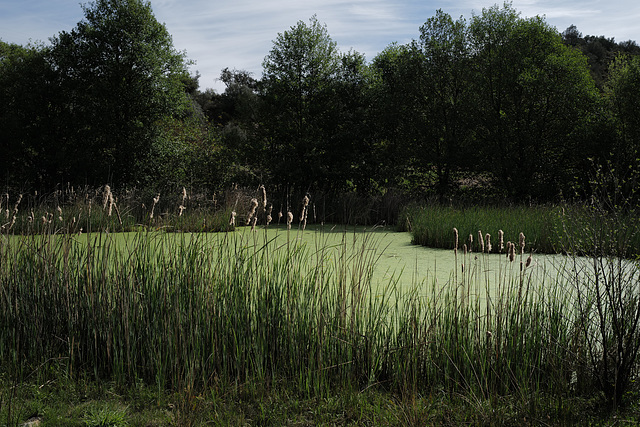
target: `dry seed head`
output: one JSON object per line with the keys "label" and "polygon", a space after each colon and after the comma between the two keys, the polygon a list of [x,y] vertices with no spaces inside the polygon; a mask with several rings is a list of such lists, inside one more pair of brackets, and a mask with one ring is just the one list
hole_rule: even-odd
{"label": "dry seed head", "polygon": [[519,238],[520,254],[522,254],[524,253],[525,243],[525,235],[521,232],[520,231]]}
{"label": "dry seed head", "polygon": [[467,244],[465,244],[467,243],[463,244],[463,255],[465,255],[466,257],[468,249],[467,247]]}
{"label": "dry seed head", "polygon": [[259,189],[261,193],[262,199],[262,203],[263,211],[266,211],[267,203],[266,189],[265,189],[264,185],[261,185]]}
{"label": "dry seed head", "polygon": [[255,227],[257,223],[257,216],[254,216],[251,222],[251,230],[254,231],[255,231]]}
{"label": "dry seed head", "polygon": [[490,253],[492,249],[491,240],[490,242],[491,236],[488,232],[485,237],[486,244],[487,248],[487,253]]}
{"label": "dry seed head", "polygon": [[513,262],[515,258],[515,244],[513,243],[511,243],[509,253],[509,258],[510,262]]}
{"label": "dry seed head", "polygon": [[499,247],[499,251],[501,254],[504,248],[504,233],[502,229],[498,230]]}
{"label": "dry seed head", "polygon": [[293,215],[289,210],[287,213],[287,228],[290,229],[291,229],[291,225],[293,221]]}
{"label": "dry seed head", "polygon": [[235,222],[236,212],[232,210],[229,223],[230,226],[235,226]]}
{"label": "dry seed head", "polygon": [[258,206],[258,202],[256,198],[252,198],[251,201],[251,207],[248,214],[247,220],[247,224],[248,226],[251,222],[255,214],[256,210]]}
{"label": "dry seed head", "polygon": [[471,233],[469,236],[469,244],[468,248],[469,252],[472,252],[473,236]]}
{"label": "dry seed head", "polygon": [[111,190],[109,185],[105,185],[103,195],[103,210],[106,209],[106,206],[109,201],[109,197],[111,194]]}
{"label": "dry seed head", "polygon": [[532,256],[530,255],[529,255],[526,261],[525,267],[529,267],[531,264],[532,260]]}
{"label": "dry seed head", "polygon": [[184,202],[187,198],[187,192],[185,187],[183,187],[182,192],[182,202],[184,205]]}
{"label": "dry seed head", "polygon": [[459,234],[457,228],[454,227],[453,229],[454,235],[454,249],[456,249],[457,251],[458,246]]}
{"label": "dry seed head", "polygon": [[267,214],[266,219],[266,225],[269,225],[270,224],[272,220],[272,216],[269,214]]}
{"label": "dry seed head", "polygon": [[481,252],[484,253],[485,249],[485,244],[482,232],[481,230],[478,230],[478,235],[480,246]]}
{"label": "dry seed head", "polygon": [[179,217],[181,217],[183,213],[183,212],[186,208],[185,206],[181,205],[179,207]]}

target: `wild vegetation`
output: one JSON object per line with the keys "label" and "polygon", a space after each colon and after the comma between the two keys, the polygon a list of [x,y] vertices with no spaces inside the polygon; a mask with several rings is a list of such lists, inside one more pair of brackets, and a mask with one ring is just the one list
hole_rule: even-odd
{"label": "wild vegetation", "polygon": [[[183,232],[208,220],[202,211],[187,218],[189,194],[176,196],[168,214],[160,214],[160,196],[154,196],[141,215],[142,222],[127,220],[135,210],[113,197],[112,189],[105,186],[55,210],[44,205],[21,212],[22,199],[14,205],[0,237],[1,285],[0,354],[4,373],[0,413],[8,424],[25,421],[32,411],[51,422],[76,415],[78,421],[100,426],[99,419],[113,419],[118,426],[134,419],[125,397],[84,410],[69,408],[67,413],[57,413],[33,393],[34,384],[56,395],[57,386],[64,389],[108,387],[153,411],[149,398],[171,405],[171,410],[148,415],[160,423],[199,424],[219,410],[228,418],[234,406],[264,399],[283,399],[283,393],[309,406],[314,399],[354,399],[365,408],[390,416],[381,402],[392,398],[412,422],[460,423],[449,405],[473,405],[464,416],[481,423],[516,423],[528,419],[570,424],[606,418],[611,409],[637,418],[635,379],[638,367],[640,266],[634,261],[624,261],[608,249],[593,253],[592,261],[572,257],[551,281],[536,269],[535,255],[523,232],[512,245],[497,236],[489,242],[481,232],[474,247],[453,229],[448,230],[456,269],[448,283],[417,281],[411,289],[399,287],[393,276],[381,285],[373,281],[375,264],[384,251],[384,242],[375,233],[310,231],[309,213],[314,202],[306,196],[280,218],[271,211],[263,187],[236,204],[207,208],[225,231],[215,233]],[[572,235],[565,252],[578,253],[577,247],[589,243],[604,249],[613,237],[622,251],[630,227],[595,228],[584,240]],[[502,253],[497,267],[488,268],[491,253]],[[469,212],[478,224],[488,217],[478,210]],[[311,243],[298,239],[303,233],[317,233]],[[569,231],[571,222],[585,219],[568,215],[563,221]],[[245,408],[248,423],[262,419]],[[438,408],[428,418],[426,408]],[[413,214],[416,223],[422,214]]]}
{"label": "wild vegetation", "polygon": [[[640,346],[640,236],[638,223],[640,50],[635,42],[585,36],[572,27],[560,34],[540,17],[523,18],[510,4],[489,7],[466,22],[439,11],[421,26],[416,41],[390,45],[369,62],[359,52],[342,53],[315,16],[277,35],[258,79],[243,70],[221,70],[226,92],[200,91],[185,54],[176,51],[164,26],[155,21],[150,3],[138,0],[98,0],[83,7],[86,19],[44,44],[21,46],[0,42],[0,110],[3,192],[0,198],[0,421],[10,425],[28,421],[84,425],[381,423],[391,425],[639,422],[638,353]],[[376,263],[385,251],[378,234],[355,232],[353,225],[395,225],[412,233],[413,243],[449,249],[455,266],[448,282],[416,280],[412,288],[401,287],[391,271],[382,287],[374,281]],[[567,254],[555,276],[538,275],[536,256],[543,252]],[[298,237],[315,234],[312,244]]]}

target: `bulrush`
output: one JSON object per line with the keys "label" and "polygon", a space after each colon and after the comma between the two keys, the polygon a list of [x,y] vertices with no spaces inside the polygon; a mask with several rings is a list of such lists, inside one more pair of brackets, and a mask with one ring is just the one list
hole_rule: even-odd
{"label": "bulrush", "polygon": [[266,212],[267,205],[267,201],[266,190],[263,184],[259,188],[262,198],[262,204],[263,212]]}
{"label": "bulrush", "polygon": [[469,252],[472,252],[473,236],[471,233],[469,236],[469,244],[468,248]]}
{"label": "bulrush", "polygon": [[459,233],[456,227],[453,228],[454,236],[454,254],[457,254],[458,245],[459,241]]}
{"label": "bulrush", "polygon": [[63,214],[62,210],[60,206],[57,207],[58,214],[58,218],[61,223],[63,220],[62,214]]}
{"label": "bulrush", "polygon": [[504,233],[502,229],[498,230],[499,248],[499,253],[503,253],[502,252],[504,248]]}
{"label": "bulrush", "polygon": [[251,201],[251,207],[249,211],[246,223],[247,225],[251,224],[251,222],[254,216],[255,216],[256,210],[258,206],[258,202],[256,198],[252,198]]}
{"label": "bulrush", "polygon": [[521,231],[519,235],[519,240],[520,254],[522,254],[524,253],[525,243],[525,236]]}
{"label": "bulrush", "polygon": [[287,229],[291,229],[291,225],[293,221],[293,216],[292,212],[288,211],[287,214]]}
{"label": "bulrush", "polygon": [[105,185],[103,193],[103,210],[105,210],[110,197],[112,198],[110,185],[109,187],[108,183],[107,185]]}
{"label": "bulrush", "polygon": [[487,253],[490,253],[492,249],[491,240],[491,236],[488,232],[485,237],[486,245],[487,249]]}
{"label": "bulrush", "polygon": [[483,235],[481,230],[478,230],[478,236],[480,247],[480,252],[483,253],[484,253],[485,249],[485,244]]}
{"label": "bulrush", "polygon": [[302,201],[302,209],[300,221],[302,222],[302,227],[303,231],[305,230],[306,226],[308,213],[309,197],[305,195]]}
{"label": "bulrush", "polygon": [[526,261],[525,267],[529,267],[531,264],[532,260],[532,256],[530,255],[529,255]]}
{"label": "bulrush", "polygon": [[153,203],[150,215],[150,219],[153,219],[154,217],[154,210],[157,203],[159,202],[160,194],[159,194],[153,199]]}
{"label": "bulrush", "polygon": [[255,227],[257,223],[257,216],[253,216],[251,223],[251,231],[255,231]]}
{"label": "bulrush", "polygon": [[513,262],[515,258],[515,243],[511,243],[509,253],[509,258],[510,262]]}
{"label": "bulrush", "polygon": [[109,191],[108,198],[108,203],[109,205],[108,210],[108,214],[109,218],[112,214],[112,211],[115,203],[113,195],[111,191]]}
{"label": "bulrush", "polygon": [[229,224],[231,227],[235,227],[235,221],[236,213],[237,212],[233,211],[231,213]]}

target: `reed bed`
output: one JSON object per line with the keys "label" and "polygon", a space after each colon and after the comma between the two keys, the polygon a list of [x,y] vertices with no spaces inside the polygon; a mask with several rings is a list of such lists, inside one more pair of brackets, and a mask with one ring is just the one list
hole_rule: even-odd
{"label": "reed bed", "polygon": [[143,231],[121,235],[110,234],[3,236],[2,245],[0,356],[7,370],[23,378],[56,361],[72,377],[84,375],[125,385],[140,381],[157,385],[159,389],[207,388],[222,383],[288,384],[309,395],[323,395],[336,386],[360,389],[375,387],[401,393],[420,393],[438,390],[471,394],[482,400],[513,393],[566,392],[575,369],[571,349],[578,346],[567,311],[569,302],[555,298],[551,304],[542,283],[505,257],[498,298],[476,298],[487,284],[480,272],[482,259],[460,254],[468,267],[453,282],[443,287],[434,285],[426,298],[422,289],[402,295],[391,280],[382,296],[378,288],[373,292],[372,271],[380,250],[372,236],[345,233],[340,244],[327,245],[320,234],[314,245],[303,244],[294,236],[303,231],[281,231],[287,239],[271,239],[247,228],[245,232],[218,234],[172,234]]}
{"label": "reed bed", "polygon": [[[526,236],[528,249],[541,253],[558,253],[562,248],[561,243],[558,239],[558,232],[562,226],[562,208],[541,206],[481,207],[476,206],[465,208],[450,207],[437,204],[407,207],[402,214],[405,228],[413,233],[413,243],[421,245],[440,248],[453,249],[452,228],[458,228],[460,235],[460,245],[466,243],[469,249],[476,252],[480,252],[480,241],[477,237],[479,230],[492,236],[494,252],[498,252],[499,248],[496,244],[498,231],[502,230],[504,234],[504,244],[508,241],[518,242],[520,232]],[[474,241],[467,239],[471,235]]]}
{"label": "reed bed", "polygon": [[[579,299],[582,278],[565,269],[554,281],[537,274],[530,246],[541,240],[503,226],[503,248],[497,234],[490,241],[484,233],[473,234],[473,242],[461,237],[462,226],[447,230],[456,268],[448,283],[417,283],[410,291],[403,290],[393,278],[381,285],[373,281],[375,265],[385,248],[378,233],[343,232],[337,242],[319,231],[312,243],[303,243],[309,202],[306,196],[295,215],[288,209],[280,225],[270,225],[266,196],[262,204],[249,200],[246,216],[235,204],[225,221],[230,228],[240,219],[250,225],[229,233],[168,233],[166,228],[155,226],[149,210],[147,224],[127,233],[113,233],[113,224],[120,224],[101,205],[102,228],[60,229],[44,218],[30,233],[13,234],[8,227],[0,235],[0,355],[2,370],[16,382],[34,379],[43,384],[53,371],[69,377],[113,382],[126,388],[141,382],[156,387],[159,392],[189,393],[250,385],[298,393],[312,399],[330,395],[336,390],[378,390],[404,398],[440,394],[461,397],[479,411],[487,411],[507,396],[521,405],[521,412],[536,417],[543,402],[553,401],[560,413],[567,396],[591,396],[602,384],[602,369],[598,368],[603,349],[598,330],[610,331],[608,315],[598,317],[600,330],[584,319],[595,318],[606,306]],[[637,374],[637,345],[632,346],[633,354],[623,360],[630,380]],[[638,282],[637,268],[622,278],[635,290]],[[637,310],[637,298],[630,294],[623,306],[618,310]],[[498,250],[503,252],[497,267],[488,268],[488,257]],[[464,227],[486,226],[468,219]]]}

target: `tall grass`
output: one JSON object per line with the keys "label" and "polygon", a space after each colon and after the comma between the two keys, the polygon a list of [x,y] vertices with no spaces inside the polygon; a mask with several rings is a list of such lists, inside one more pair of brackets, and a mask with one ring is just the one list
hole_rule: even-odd
{"label": "tall grass", "polygon": [[320,235],[314,245],[305,245],[295,237],[298,232],[282,230],[285,240],[250,231],[213,235],[172,234],[142,231],[121,236],[111,234],[3,236],[2,245],[0,356],[6,368],[23,378],[53,361],[64,366],[70,377],[89,375],[98,380],[112,380],[124,385],[140,380],[165,389],[206,388],[221,383],[294,384],[297,390],[314,396],[326,394],[334,387],[377,387],[402,393],[418,393],[441,390],[473,395],[479,402],[512,393],[529,394],[567,391],[574,368],[570,351],[577,346],[565,299],[549,298],[545,284],[535,282],[536,276],[505,257],[497,276],[500,292],[489,292],[481,257],[460,255],[467,268],[458,276],[460,281],[442,287],[433,283],[426,297],[423,288],[403,295],[392,281],[382,294],[372,283],[373,266],[381,251],[371,235],[345,233],[339,245],[328,245]]}
{"label": "tall grass", "polygon": [[[405,209],[401,215],[404,228],[413,233],[413,243],[432,247],[453,249],[452,229],[457,228],[460,234],[461,244],[466,243],[471,251],[480,252],[480,243],[477,238],[478,231],[491,234],[493,242],[497,241],[498,230],[504,230],[504,242],[511,241],[517,243],[521,232],[525,235],[529,249],[544,253],[555,253],[561,248],[557,236],[557,231],[561,226],[560,216],[562,208],[541,206],[535,207],[522,206],[502,207],[475,207],[462,208],[452,207],[435,204],[420,206],[414,205]],[[468,239],[469,234],[475,238],[471,244]],[[499,250],[494,243],[495,253]]]}
{"label": "tall grass", "polygon": [[[566,292],[566,277],[560,272],[556,281],[548,281],[528,259],[529,247],[511,257],[501,256],[497,265],[488,263],[490,255],[477,249],[452,251],[457,269],[448,283],[416,283],[411,291],[403,291],[392,278],[382,289],[374,280],[374,267],[384,249],[373,233],[344,232],[337,244],[321,231],[310,245],[299,238],[306,230],[280,226],[275,234],[260,226],[224,233],[168,233],[161,227],[142,227],[128,234],[102,231],[64,232],[43,221],[36,233],[15,235],[0,233],[0,358],[3,370],[19,381],[36,376],[46,377],[53,366],[72,378],[87,377],[115,382],[125,387],[141,381],[163,390],[205,390],[223,385],[274,387],[287,387],[310,397],[326,396],[336,389],[381,389],[407,397],[432,394],[460,395],[480,411],[507,396],[513,396],[533,415],[545,396],[552,396],[560,408],[566,396],[592,393],[598,383],[593,364],[598,347],[588,345],[595,333],[586,319],[596,314],[597,305],[585,305]],[[505,238],[518,243],[519,234],[504,225],[493,225],[505,231]],[[637,371],[637,359],[624,365],[632,373]],[[526,246],[540,240],[527,234]],[[457,228],[480,226],[462,221]],[[474,244],[481,239],[474,231]],[[455,244],[449,228],[449,242]]]}

